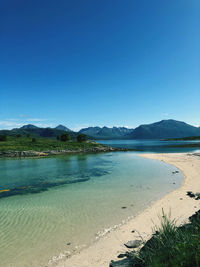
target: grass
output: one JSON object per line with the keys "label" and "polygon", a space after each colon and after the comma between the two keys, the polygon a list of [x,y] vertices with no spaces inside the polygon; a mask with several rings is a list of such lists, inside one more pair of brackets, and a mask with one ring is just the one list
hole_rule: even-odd
{"label": "grass", "polygon": [[191,267],[200,266],[200,211],[190,218],[190,223],[180,227],[177,227],[175,221],[171,221],[164,213],[161,220],[161,226],[157,228],[152,238],[146,242],[142,249],[138,252],[131,252],[129,256],[132,262],[132,266],[143,267]]}
{"label": "grass", "polygon": [[0,151],[32,151],[30,150],[37,151],[60,150],[72,150],[87,149],[101,146],[103,146],[99,144],[94,142],[89,141],[81,142],[74,141],[63,142],[55,139],[43,138],[36,138],[36,142],[32,142],[32,138],[30,137],[17,137],[19,138],[13,137],[7,137],[7,141],[1,141],[0,144]]}

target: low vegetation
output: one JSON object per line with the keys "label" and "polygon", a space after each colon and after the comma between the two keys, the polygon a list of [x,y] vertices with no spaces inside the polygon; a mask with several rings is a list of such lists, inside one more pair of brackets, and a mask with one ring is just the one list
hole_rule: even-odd
{"label": "low vegetation", "polygon": [[64,142],[72,140],[71,139],[71,135],[70,137],[69,133],[65,133],[67,134],[62,134],[61,136],[57,136],[57,140],[63,141]]}
{"label": "low vegetation", "polygon": [[86,141],[86,137],[81,136],[77,136],[77,140],[70,140],[67,133],[66,136],[63,135],[57,139],[43,138],[38,138],[32,137],[29,135],[25,137],[14,137],[8,136],[4,137],[0,137],[0,151],[31,151],[29,150],[38,151],[59,150],[70,150],[87,149],[101,146],[103,146],[99,144],[91,141]]}
{"label": "low vegetation", "polygon": [[130,261],[130,266],[145,267],[183,267],[200,266],[200,211],[199,211],[189,218],[190,223],[177,227],[175,221],[171,220],[163,213],[161,221],[161,226],[155,230],[155,232],[150,240],[147,241],[142,248],[138,251],[132,251],[131,253],[127,253],[128,258]]}
{"label": "low vegetation", "polygon": [[0,142],[5,142],[7,140],[7,136],[5,135],[0,135]]}
{"label": "low vegetation", "polygon": [[85,134],[78,134],[77,139],[78,142],[83,142],[87,140],[85,139],[87,139]]}

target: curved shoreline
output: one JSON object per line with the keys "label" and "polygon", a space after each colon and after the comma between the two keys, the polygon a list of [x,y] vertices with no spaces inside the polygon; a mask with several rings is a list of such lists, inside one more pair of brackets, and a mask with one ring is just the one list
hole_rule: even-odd
{"label": "curved shoreline", "polygon": [[82,154],[82,153],[86,154],[112,152],[119,152],[138,151],[134,149],[116,148],[104,146],[98,146],[100,147],[95,147],[84,149],[80,149],[72,150],[68,149],[62,150],[58,150],[38,151],[31,150],[21,151],[0,151],[0,158],[23,158],[44,157],[60,155],[64,155],[69,154],[67,155],[74,154]]}
{"label": "curved shoreline", "polygon": [[[199,177],[200,173],[200,157],[184,153],[170,154],[146,154],[138,155],[146,158],[163,161],[180,169],[184,177],[183,181],[180,187],[166,195],[161,199],[155,202],[141,213],[120,227],[106,235],[91,246],[74,255],[70,258],[64,260],[56,265],[60,267],[93,267],[91,266],[100,267],[105,267],[109,266],[110,261],[117,259],[117,254],[123,253],[128,250],[123,244],[129,240],[133,240],[141,236],[145,241],[151,236],[154,225],[159,225],[159,214],[160,216],[163,208],[168,215],[170,211],[171,219],[176,219],[178,225],[184,222],[196,211],[200,208],[200,203],[186,195],[186,191],[200,192],[200,181]],[[131,230],[135,230],[134,234]]]}

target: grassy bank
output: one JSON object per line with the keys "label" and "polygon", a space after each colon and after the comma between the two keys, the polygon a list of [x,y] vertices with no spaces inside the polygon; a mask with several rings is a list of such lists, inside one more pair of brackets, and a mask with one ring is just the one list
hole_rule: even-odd
{"label": "grassy bank", "polygon": [[103,145],[90,140],[81,141],[75,140],[62,141],[59,139],[42,138],[20,137],[12,137],[8,136],[5,141],[0,141],[0,157],[33,157],[50,156],[66,154],[83,153],[98,153],[102,152],[125,151],[133,151],[134,149],[113,148],[108,146]]}
{"label": "grassy bank", "polygon": [[7,137],[7,141],[1,141],[0,144],[0,151],[38,151],[61,150],[73,150],[86,149],[102,147],[103,146],[95,142],[89,141],[79,142],[75,140],[69,141],[64,142],[59,140],[46,138],[36,138],[34,139],[30,137],[18,137],[20,138],[12,137]]}
{"label": "grassy bank", "polygon": [[140,250],[136,250],[131,252],[127,252],[125,255],[127,259],[116,262],[111,263],[110,266],[115,267],[119,266],[124,267],[179,267],[196,267],[200,266],[200,210],[189,218],[189,223],[183,225],[177,228],[175,221],[170,220],[168,215],[167,217],[163,212],[161,219],[161,226],[158,228],[156,228],[152,238],[147,241]]}

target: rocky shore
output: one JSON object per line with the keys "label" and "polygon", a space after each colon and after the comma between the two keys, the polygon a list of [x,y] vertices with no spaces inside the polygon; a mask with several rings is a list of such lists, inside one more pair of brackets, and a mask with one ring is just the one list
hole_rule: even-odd
{"label": "rocky shore", "polygon": [[97,147],[86,148],[88,149],[83,149],[69,150],[71,149],[63,150],[57,150],[39,151],[35,151],[31,150],[25,151],[0,151],[0,157],[6,157],[10,158],[19,157],[43,157],[57,155],[71,154],[82,153],[94,153],[109,152],[126,151],[130,151],[130,149],[116,148],[114,148],[106,146],[95,146]]}

